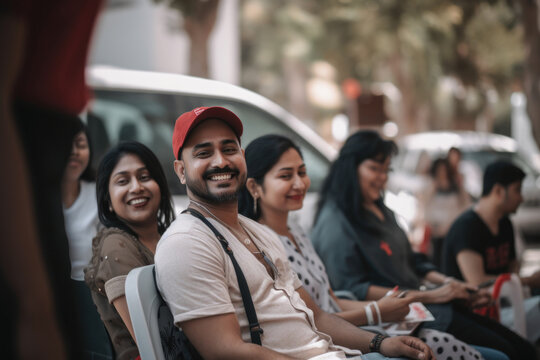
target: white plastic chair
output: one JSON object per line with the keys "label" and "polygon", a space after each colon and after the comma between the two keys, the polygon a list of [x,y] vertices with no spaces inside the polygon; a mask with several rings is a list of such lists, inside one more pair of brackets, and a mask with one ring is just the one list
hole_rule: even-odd
{"label": "white plastic chair", "polygon": [[[511,304],[513,311],[513,325],[512,327],[514,331],[522,336],[522,337],[527,338],[526,321],[526,317],[524,307],[524,297],[523,290],[519,276],[516,274],[507,274],[511,276],[501,279],[499,286],[499,290],[497,290],[497,282],[493,290],[495,296],[500,302],[500,298],[508,299]],[[500,303],[499,305],[499,312],[500,310]],[[503,275],[499,276],[503,277]]]}
{"label": "white plastic chair", "polygon": [[126,279],[125,290],[129,312],[133,327],[139,352],[142,360],[164,360],[164,355],[158,325],[158,310],[160,305],[163,301],[157,290],[153,273],[154,264],[142,267],[133,269],[129,273]]}

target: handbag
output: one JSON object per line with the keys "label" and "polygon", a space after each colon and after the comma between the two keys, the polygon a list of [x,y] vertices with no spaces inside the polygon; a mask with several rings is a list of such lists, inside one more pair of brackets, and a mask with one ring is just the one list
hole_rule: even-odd
{"label": "handbag", "polygon": [[[163,352],[166,360],[200,360],[202,358],[181,329],[176,326],[171,312],[164,300],[160,296],[160,304],[158,308],[158,324]],[[261,338],[263,331],[259,324],[255,309],[245,277],[227,241],[219,231],[199,212],[193,209],[186,209],[181,213],[189,213],[196,217],[212,230],[232,262],[237,278],[241,294],[244,307],[249,324],[251,338],[251,342],[258,345],[262,345]],[[155,267],[153,271],[155,281]]]}

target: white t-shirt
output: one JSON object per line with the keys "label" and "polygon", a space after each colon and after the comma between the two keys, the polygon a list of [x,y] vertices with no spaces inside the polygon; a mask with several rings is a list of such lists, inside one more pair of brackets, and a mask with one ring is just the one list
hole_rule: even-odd
{"label": "white t-shirt", "polygon": [[92,256],[92,238],[96,235],[99,223],[98,219],[95,183],[91,182],[81,181],[81,186],[79,195],[70,208],[63,208],[66,233],[69,241],[69,251],[71,263],[71,278],[80,281],[84,281],[84,274],[83,270],[88,264]]}
{"label": "white t-shirt", "polygon": [[[215,236],[208,227],[192,215],[182,214],[174,221],[158,243],[155,259],[157,281],[158,287],[169,307],[177,324],[193,319],[229,313],[235,313],[238,319],[243,340],[250,343],[250,333],[235,272],[230,259]],[[261,327],[265,330],[261,337],[263,346],[275,351],[292,357],[306,359],[342,359],[346,358],[343,348],[333,345],[330,337],[318,331],[315,326],[313,314],[295,290],[302,285],[297,276],[291,269],[283,248],[275,233],[250,219],[240,216],[240,222],[260,249],[268,255],[278,270],[278,275],[273,279],[262,265],[243,244],[238,241],[228,229],[213,219],[208,219],[227,240],[246,278]],[[357,351],[347,350],[347,354],[361,354]]]}

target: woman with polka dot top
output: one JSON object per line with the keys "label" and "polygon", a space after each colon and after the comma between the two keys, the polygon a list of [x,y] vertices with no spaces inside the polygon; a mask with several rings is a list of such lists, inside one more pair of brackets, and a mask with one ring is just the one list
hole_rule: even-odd
{"label": "woman with polka dot top", "polygon": [[[302,208],[304,197],[310,185],[310,181],[300,149],[288,138],[278,135],[266,135],[252,141],[245,151],[248,174],[246,185],[239,198],[239,212],[267,226],[277,233],[282,242],[292,266],[305,288],[321,309],[337,315],[358,326],[388,322],[401,321],[409,311],[410,297],[398,297],[399,291],[378,300],[375,306],[369,302],[354,301],[337,298],[331,288],[324,265],[312,245],[310,240],[298,225],[289,222],[288,213]],[[447,333],[424,329],[417,335],[432,348],[438,359],[508,359],[504,354],[487,348],[479,348],[480,352]]]}
{"label": "woman with polka dot top", "polygon": [[139,355],[128,310],[124,287],[127,274],[134,268],[153,264],[156,247],[161,235],[175,218],[169,190],[163,170],[156,156],[145,145],[135,142],[124,142],[111,149],[104,157],[99,166],[96,187],[99,219],[105,227],[93,240],[92,248],[93,254],[90,264],[85,270],[85,280],[92,291],[92,298],[111,338],[117,359],[124,360],[136,359]]}

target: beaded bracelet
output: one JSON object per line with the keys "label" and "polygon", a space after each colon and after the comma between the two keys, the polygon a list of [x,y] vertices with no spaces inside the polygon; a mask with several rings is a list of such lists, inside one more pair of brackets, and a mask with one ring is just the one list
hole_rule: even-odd
{"label": "beaded bracelet", "polygon": [[369,348],[371,352],[380,352],[380,347],[384,339],[388,338],[389,337],[381,334],[376,334],[372,339],[369,344]]}

